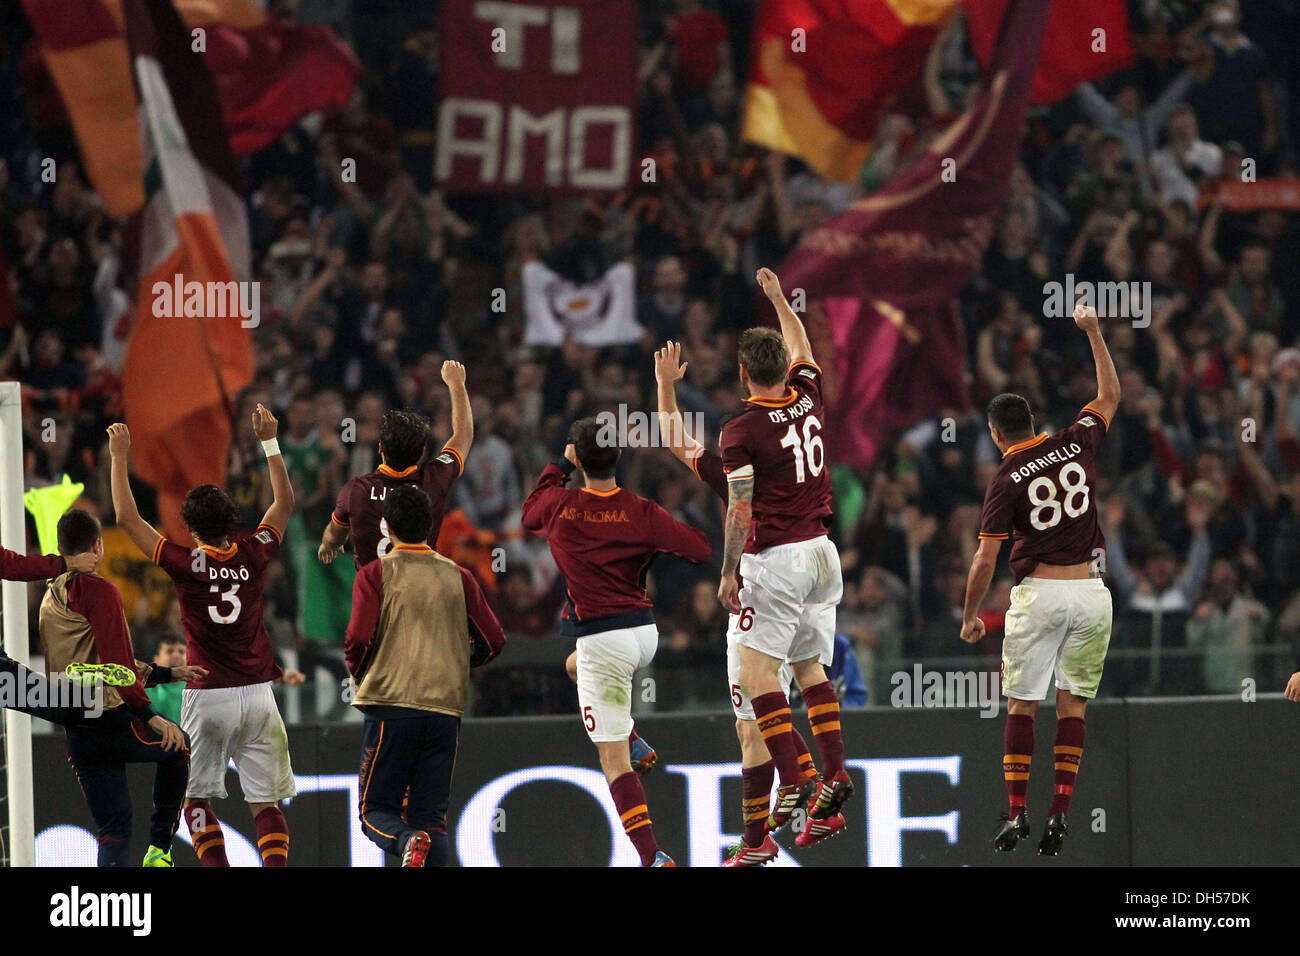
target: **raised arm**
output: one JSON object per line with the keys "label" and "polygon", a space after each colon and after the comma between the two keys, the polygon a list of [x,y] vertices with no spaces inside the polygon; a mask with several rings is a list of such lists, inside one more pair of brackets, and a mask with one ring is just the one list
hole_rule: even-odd
{"label": "raised arm", "polygon": [[449,391],[451,402],[452,434],[443,447],[452,449],[458,456],[463,467],[474,438],[474,424],[471,406],[466,384],[466,369],[459,361],[444,361],[441,372],[442,377]]}
{"label": "raised arm", "polygon": [[521,523],[524,530],[536,533],[543,533],[547,526],[556,500],[560,495],[569,477],[576,468],[576,455],[573,444],[568,444],[562,461],[548,464],[541,474],[535,487],[523,504]]}
{"label": "raised arm", "polygon": [[1113,418],[1121,397],[1119,379],[1110,354],[1100,330],[1097,313],[1092,307],[1079,305],[1074,312],[1075,324],[1088,335],[1096,368],[1096,376],[1098,384],[1098,392],[1096,398],[1088,405],[1110,422]]}
{"label": "raised arm", "polygon": [[1119,110],[1095,89],[1091,83],[1083,83],[1075,89],[1079,104],[1095,126],[1104,127],[1111,125],[1118,117]]}
{"label": "raised arm", "polygon": [[655,372],[657,384],[660,441],[666,443],[676,458],[690,466],[691,460],[698,457],[705,447],[685,432],[684,422],[676,402],[675,385],[684,375],[687,364],[680,361],[681,344],[669,341],[665,347],[655,352]]}
{"label": "raised arm", "polygon": [[774,306],[780,321],[781,333],[790,356],[791,364],[802,361],[813,362],[813,357],[811,345],[802,322],[792,309],[782,291],[778,277],[771,269],[759,268],[756,278],[760,286]]}
{"label": "raised arm", "polygon": [[152,558],[161,534],[141,517],[129,483],[129,451],[131,440],[128,427],[123,423],[116,423],[109,426],[108,430],[111,465],[110,474],[111,495],[117,524],[146,556]]}
{"label": "raised arm", "polygon": [[262,524],[271,526],[282,536],[293,511],[295,500],[293,489],[277,440],[278,422],[269,409],[259,403],[254,410],[252,418],[253,429],[267,456],[273,499],[262,520]]}

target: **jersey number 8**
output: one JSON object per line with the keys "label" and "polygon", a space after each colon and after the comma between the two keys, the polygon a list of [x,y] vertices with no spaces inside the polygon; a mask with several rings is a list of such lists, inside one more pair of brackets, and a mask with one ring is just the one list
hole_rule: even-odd
{"label": "jersey number 8", "polygon": [[[1086,473],[1083,467],[1075,461],[1062,466],[1058,474],[1059,488],[1049,477],[1041,476],[1034,479],[1027,487],[1027,493],[1033,507],[1029,516],[1030,524],[1037,530],[1047,530],[1059,524],[1063,514],[1071,518],[1078,517],[1086,512],[1090,505],[1090,489],[1086,482]],[[1064,497],[1058,500],[1058,491],[1064,492]]]}

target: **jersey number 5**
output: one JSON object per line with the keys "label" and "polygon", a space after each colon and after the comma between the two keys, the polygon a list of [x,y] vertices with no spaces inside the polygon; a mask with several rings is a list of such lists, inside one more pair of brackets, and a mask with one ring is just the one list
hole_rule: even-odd
{"label": "jersey number 5", "polygon": [[[1027,486],[1027,493],[1033,507],[1029,516],[1030,524],[1037,530],[1047,530],[1059,524],[1063,515],[1073,518],[1084,514],[1090,506],[1090,489],[1086,482],[1086,473],[1083,467],[1075,461],[1062,466],[1058,474],[1059,486],[1046,476],[1037,477]],[[1058,492],[1064,492],[1063,497],[1058,499]]]}
{"label": "jersey number 5", "polygon": [[819,476],[824,469],[824,448],[820,435],[815,433],[821,431],[822,425],[815,416],[809,416],[804,420],[802,441],[796,424],[791,424],[780,443],[781,447],[792,448],[795,462],[796,474],[796,483],[804,483],[806,479],[805,462],[813,477]]}

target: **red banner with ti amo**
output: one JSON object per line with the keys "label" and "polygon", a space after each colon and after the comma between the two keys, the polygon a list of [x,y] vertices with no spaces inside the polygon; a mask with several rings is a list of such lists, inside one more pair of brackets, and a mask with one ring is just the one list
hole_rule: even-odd
{"label": "red banner with ti amo", "polygon": [[801,288],[810,302],[808,330],[824,372],[832,424],[828,427],[827,447],[834,460],[869,468],[880,448],[895,432],[941,410],[968,408],[964,336],[953,298],[978,269],[1017,160],[1031,81],[1038,61],[1049,4],[1041,0],[1009,0],[990,70],[972,107],[932,143],[928,151],[888,185],[807,234],[778,270],[787,295]]}
{"label": "red banner with ti amo", "polygon": [[621,190],[628,185],[633,172],[636,99],[636,4],[630,0],[536,0],[485,4],[471,0],[446,0],[442,3],[440,80],[435,175],[448,192],[527,192],[531,194]]}

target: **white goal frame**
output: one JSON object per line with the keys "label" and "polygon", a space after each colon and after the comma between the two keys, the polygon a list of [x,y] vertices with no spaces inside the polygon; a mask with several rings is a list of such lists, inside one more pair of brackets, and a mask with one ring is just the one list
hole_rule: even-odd
{"label": "white goal frame", "polygon": [[[9,816],[9,858],[11,866],[35,866],[35,836],[33,802],[31,716],[12,710],[5,710],[6,775]],[[21,385],[17,382],[0,382],[0,545],[22,554],[27,551],[23,479],[23,440],[21,414]],[[3,648],[12,658],[25,665],[29,663],[27,586],[24,582],[5,581],[0,584],[0,606],[3,610]]]}

